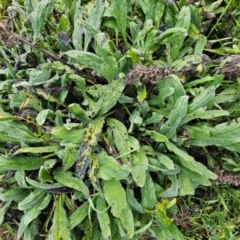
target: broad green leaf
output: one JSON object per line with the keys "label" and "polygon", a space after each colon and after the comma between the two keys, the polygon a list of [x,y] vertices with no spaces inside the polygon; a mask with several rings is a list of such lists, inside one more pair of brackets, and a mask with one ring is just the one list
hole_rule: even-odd
{"label": "broad green leaf", "polygon": [[172,159],[171,159],[167,156],[163,154],[158,152],[157,154],[156,152],[157,157],[161,164],[165,166],[166,168],[170,170],[174,170],[175,168],[174,164]]}
{"label": "broad green leaf", "polygon": [[44,21],[47,10],[47,7],[50,2],[47,0],[43,0],[39,2],[34,10],[35,10],[31,15],[31,22],[32,28],[34,32],[33,38],[35,42],[36,40],[36,39],[41,37],[42,36],[41,32],[44,25]]}
{"label": "broad green leaf", "polygon": [[107,181],[103,181],[103,190],[105,198],[108,204],[111,208],[111,212],[116,218],[120,218],[122,210],[127,207],[126,193],[124,189],[119,181],[113,178],[113,179]]}
{"label": "broad green leaf", "polygon": [[51,133],[53,135],[58,139],[62,139],[62,142],[61,140],[60,145],[64,146],[75,147],[80,147],[78,146],[82,143],[85,131],[85,129],[79,129],[78,127],[70,129],[70,130],[67,129],[63,126],[55,126],[57,127],[53,127]]}
{"label": "broad green leaf", "polygon": [[0,225],[2,225],[4,218],[4,216],[8,210],[12,202],[11,200],[7,200],[9,201],[5,202],[3,206],[1,206],[0,211]]}
{"label": "broad green leaf", "polygon": [[159,92],[158,96],[149,100],[149,104],[155,106],[159,106],[164,105],[165,101],[165,99],[173,94],[175,90],[174,89],[173,87],[159,87]]}
{"label": "broad green leaf", "polygon": [[[104,240],[107,240],[112,238],[110,224],[110,220],[109,216],[107,212],[97,212],[97,216],[102,235]],[[105,200],[100,196],[98,196],[97,199],[97,209],[100,211],[104,211],[107,207]]]}
{"label": "broad green leaf", "polygon": [[79,105],[79,104],[73,103],[68,106],[70,111],[80,120],[85,123],[89,123],[91,120],[84,109]]}
{"label": "broad green leaf", "polygon": [[69,240],[70,238],[69,222],[68,221],[66,212],[63,206],[64,202],[64,195],[60,195],[56,202],[56,206],[54,212],[52,227],[51,226],[50,232],[47,238],[49,240],[55,240],[59,239],[64,240]]}
{"label": "broad green leaf", "polygon": [[155,205],[157,201],[155,193],[155,190],[154,183],[148,171],[146,174],[146,180],[145,184],[141,189],[141,205],[142,205],[144,209],[152,209]]}
{"label": "broad green leaf", "polygon": [[49,145],[51,146],[39,147],[26,147],[18,149],[13,155],[16,155],[22,153],[42,153],[55,152],[60,149],[59,145]]}
{"label": "broad green leaf", "polygon": [[72,58],[77,60],[80,63],[91,68],[100,74],[102,73],[101,70],[101,66],[104,62],[104,60],[100,57],[94,54],[94,53],[82,51],[76,50],[71,50],[61,54],[66,55]]}
{"label": "broad green leaf", "polygon": [[[181,10],[176,21],[176,23],[175,27],[180,27],[186,30],[186,32],[188,32],[190,25],[191,20],[191,16],[189,6],[183,6],[181,9]],[[171,52],[171,56],[174,61],[177,57],[181,48],[182,48],[184,41],[184,36],[179,36],[177,37],[176,37],[175,41],[172,42]]]}
{"label": "broad green leaf", "polygon": [[37,116],[36,119],[37,124],[42,125],[43,125],[47,118],[47,117],[49,114],[50,112],[50,114],[53,113],[52,111],[48,109],[43,109],[45,110],[40,111]]}
{"label": "broad green leaf", "polygon": [[50,80],[49,79],[51,75],[51,65],[47,63],[46,63],[44,64],[43,64],[40,70],[36,69],[31,70],[29,74],[29,83],[33,86],[42,84],[48,80]]}
{"label": "broad green leaf", "polygon": [[199,108],[196,110],[192,112],[186,114],[185,116],[182,120],[180,125],[182,125],[194,119],[196,119],[201,118],[206,110],[206,107],[202,108]]}
{"label": "broad green leaf", "polygon": [[128,46],[127,37],[127,4],[126,0],[112,0],[111,4],[112,10],[113,15],[116,21],[118,29],[121,33],[123,37],[124,42],[126,47]]}
{"label": "broad green leaf", "polygon": [[24,188],[28,188],[26,181],[26,175],[24,170],[20,170],[22,171],[16,171],[15,174],[15,178],[19,186],[19,187]]}
{"label": "broad green leaf", "polygon": [[184,167],[182,167],[182,172],[189,177],[191,181],[193,186],[194,186],[194,188],[198,187],[200,185],[207,186],[211,186],[212,184],[210,180],[204,175],[201,175],[188,169]]}
{"label": "broad green leaf", "polygon": [[152,112],[152,116],[151,117],[146,119],[144,122],[144,124],[145,124],[148,125],[146,124],[158,123],[162,120],[163,116],[155,112]]}
{"label": "broad green leaf", "polygon": [[33,207],[36,204],[43,199],[46,193],[44,190],[40,189],[34,189],[34,191],[29,194],[24,200],[18,203],[18,209],[23,211]]}
{"label": "broad green leaf", "polygon": [[82,178],[84,177],[88,166],[90,161],[91,150],[93,146],[97,145],[98,139],[102,131],[104,120],[103,118],[98,118],[96,119],[91,121],[88,126],[85,132],[84,137],[82,144],[80,148],[80,153],[79,157],[78,157],[75,165],[78,176]]}
{"label": "broad green leaf", "polygon": [[27,210],[23,216],[22,218],[23,220],[24,225],[26,225],[26,226],[32,221],[38,217],[41,213],[42,210],[46,208],[49,204],[51,200],[52,196],[51,194],[47,193],[46,192],[44,198],[37,202],[32,208]]}
{"label": "broad green leaf", "polygon": [[83,180],[79,178],[73,177],[71,173],[69,172],[62,172],[64,171],[60,169],[55,171],[54,172],[54,179],[58,182],[66,186],[77,190],[81,192],[85,195],[85,198],[88,198],[89,196],[89,191],[88,187],[84,184]]}
{"label": "broad green leaf", "polygon": [[122,209],[120,219],[123,227],[126,233],[127,237],[131,239],[134,235],[134,220],[131,208],[130,208],[128,204],[127,207]]}
{"label": "broad green leaf", "polygon": [[88,214],[89,210],[89,202],[87,201],[85,202],[76,210],[70,215],[69,220],[69,228],[72,229],[76,227],[77,225],[81,223]]}
{"label": "broad green leaf", "polygon": [[208,37],[204,36],[199,39],[198,40],[195,46],[194,53],[195,54],[202,54],[205,47],[207,43],[207,38]]}
{"label": "broad green leaf", "polygon": [[165,135],[168,139],[169,138],[173,137],[176,133],[176,131],[180,124],[182,120],[185,116],[187,112],[188,104],[188,96],[181,96],[176,102],[169,116],[169,119],[164,123],[160,129],[160,133]]}
{"label": "broad green leaf", "polygon": [[[94,1],[94,4],[90,13],[87,21],[89,24],[94,26],[94,28],[99,29],[101,25],[102,16],[104,9],[104,2],[101,0],[98,0]],[[84,40],[84,50],[85,52],[88,48],[90,42],[93,36],[91,32],[87,30],[86,29]]]}
{"label": "broad green leaf", "polygon": [[12,170],[34,170],[39,169],[41,165],[43,165],[46,160],[46,159],[41,158],[37,157],[17,157],[5,158],[1,156],[0,157],[0,172]]}
{"label": "broad green leaf", "polygon": [[237,88],[233,87],[235,88],[227,87],[229,88],[226,88],[218,94],[216,95],[214,99],[214,103],[218,104],[223,103],[234,102],[238,99],[240,98],[240,91],[239,87]]}
{"label": "broad green leaf", "polygon": [[161,0],[157,1],[153,0],[148,0],[150,1],[144,1],[146,2],[145,4],[146,8],[147,8],[145,13],[146,15],[146,19],[153,19],[154,24],[157,28],[160,25],[162,17],[164,13],[166,2],[165,0]]}
{"label": "broad green leaf", "polygon": [[183,127],[187,130],[187,132],[191,139],[189,142],[191,145],[198,146],[208,146],[212,145],[221,146],[226,146],[239,143],[240,141],[239,133],[240,135],[239,125],[240,125],[237,121],[233,121],[229,123],[227,122],[216,125],[214,128],[202,126],[202,125],[191,126],[187,126]]}
{"label": "broad green leaf", "polygon": [[178,175],[179,185],[179,196],[192,195],[195,193],[194,189],[192,185],[191,178],[190,180],[189,176],[182,172],[181,171]]}
{"label": "broad green leaf", "polygon": [[159,45],[161,45],[169,43],[174,42],[178,36],[183,38],[183,37],[187,36],[187,33],[185,29],[181,27],[172,27],[174,28],[170,28],[165,31],[157,37],[155,38],[153,42],[150,50],[153,52],[159,49]]}
{"label": "broad green leaf", "polygon": [[187,168],[194,172],[196,172],[201,175],[205,175],[207,177],[211,179],[215,179],[217,175],[207,169],[204,165],[198,162],[192,157],[187,153],[180,149],[172,143],[170,142],[166,142],[165,145],[167,146],[168,150],[174,152],[178,157],[179,155],[179,160],[182,165]]}
{"label": "broad green leaf", "polygon": [[97,154],[96,158],[97,157],[99,161],[99,169],[97,172],[97,177],[102,179],[105,180],[110,180],[113,178],[117,179],[115,180],[125,179],[128,175],[128,171],[122,167],[116,159],[111,156],[107,155],[107,154],[103,152],[98,154]]}
{"label": "broad green leaf", "polygon": [[52,189],[64,187],[64,185],[59,183],[53,183],[49,184],[38,182],[27,177],[26,176],[26,181],[31,185],[37,188],[48,190],[48,189]]}
{"label": "broad green leaf", "polygon": [[99,99],[96,103],[100,106],[99,107],[98,115],[102,115],[108,112],[111,108],[115,106],[123,91],[124,87],[124,83],[122,79],[121,78],[117,80],[114,80],[109,84],[104,87],[100,94]]}
{"label": "broad green leaf", "polygon": [[108,118],[107,121],[108,124],[111,130],[115,144],[121,158],[124,162],[125,164],[129,166],[131,163],[131,158],[130,154],[131,150],[131,145],[126,127],[121,122],[117,120],[112,118]]}
{"label": "broad green leaf", "polygon": [[0,131],[1,133],[5,133],[12,138],[23,142],[33,143],[42,142],[43,140],[39,138],[37,138],[34,134],[26,125],[21,122],[17,121],[5,121],[0,123]]}
{"label": "broad green leaf", "polygon": [[126,191],[127,196],[127,200],[131,207],[131,209],[132,209],[139,212],[143,214],[144,212],[143,208],[139,202],[137,200],[134,195],[134,191],[131,189],[127,188]]}
{"label": "broad green leaf", "polygon": [[189,104],[188,108],[188,112],[192,112],[198,109],[199,108],[205,107],[210,101],[214,99],[215,95],[215,88],[214,86],[210,86],[210,87],[206,89],[194,98],[192,102]]}
{"label": "broad green leaf", "polygon": [[202,114],[200,118],[203,119],[213,119],[219,117],[225,116],[229,116],[231,114],[227,111],[223,110],[208,110],[206,111]]}
{"label": "broad green leaf", "polygon": [[162,81],[160,81],[158,85],[161,94],[161,88],[166,88],[166,91],[168,88],[172,88],[174,89],[174,93],[169,95],[166,99],[167,102],[169,106],[170,107],[172,108],[178,99],[182,96],[186,95],[184,88],[179,78],[175,75],[171,75],[167,77]]}
{"label": "broad green leaf", "polygon": [[64,153],[63,166],[63,170],[65,171],[72,167],[74,164],[79,154],[79,151],[75,150],[77,149],[73,147],[65,147]]}
{"label": "broad green leaf", "polygon": [[133,130],[134,125],[140,126],[141,125],[143,120],[141,116],[140,118],[140,113],[136,108],[131,115],[129,119],[130,123],[131,123],[129,129],[128,128],[128,133],[131,133]]}
{"label": "broad green leaf", "polygon": [[137,186],[142,187],[144,186],[146,179],[146,172],[148,169],[148,160],[147,156],[142,148],[140,148],[140,150],[136,152],[132,153],[132,172],[131,172],[133,179],[137,185]]}
{"label": "broad green leaf", "polygon": [[170,187],[160,194],[161,197],[164,198],[170,198],[178,196],[179,182],[178,184],[177,176],[175,175],[168,175],[168,178],[172,183]]}
{"label": "broad green leaf", "polygon": [[148,131],[147,133],[149,134],[151,138],[157,142],[168,142],[168,138],[166,136],[155,131]]}
{"label": "broad green leaf", "polygon": [[15,188],[2,192],[0,192],[0,198],[3,202],[12,201],[19,202],[26,198],[29,194],[29,190],[20,188]]}
{"label": "broad green leaf", "polygon": [[74,49],[79,50],[81,51],[83,47],[82,45],[83,33],[83,27],[81,23],[77,20],[81,20],[82,18],[81,0],[77,0],[75,4],[75,11],[73,21],[73,27],[72,40],[74,47]]}

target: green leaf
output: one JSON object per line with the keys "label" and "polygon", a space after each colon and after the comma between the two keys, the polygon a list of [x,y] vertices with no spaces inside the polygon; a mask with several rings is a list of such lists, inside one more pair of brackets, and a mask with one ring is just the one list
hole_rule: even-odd
{"label": "green leaf", "polygon": [[85,123],[89,123],[91,120],[84,109],[79,105],[79,104],[73,103],[68,106],[70,111],[80,120]]}
{"label": "green leaf", "polygon": [[5,133],[12,138],[23,142],[35,143],[42,142],[43,140],[39,138],[37,138],[34,134],[26,125],[21,122],[17,121],[5,121],[0,123],[0,132]]}
{"label": "green leaf", "polygon": [[223,110],[208,110],[204,112],[199,118],[204,119],[211,119],[219,117],[228,116],[231,114],[227,111]]}
{"label": "green leaf", "polygon": [[103,238],[105,240],[111,239],[112,235],[111,236],[110,219],[108,213],[105,211],[104,211],[107,207],[105,200],[100,196],[98,196],[97,199],[97,209],[101,212],[97,212],[97,216]]}
{"label": "green leaf", "polygon": [[142,205],[144,209],[152,209],[155,205],[157,201],[155,193],[155,190],[154,183],[148,171],[146,174],[146,180],[145,184],[141,189],[141,205]]}
{"label": "green leaf", "polygon": [[143,208],[139,202],[137,200],[134,195],[134,191],[131,189],[127,188],[126,191],[127,196],[127,200],[133,210],[137,211],[143,214],[144,212]]}
{"label": "green leaf", "polygon": [[97,172],[97,177],[102,179],[105,180],[110,180],[113,178],[117,179],[115,180],[125,179],[128,175],[128,171],[118,163],[116,159],[110,156],[103,152],[96,155],[99,161],[99,169]]}
{"label": "green leaf", "polygon": [[108,112],[111,108],[115,106],[121,95],[123,91],[124,87],[124,83],[122,79],[121,78],[117,80],[114,80],[109,84],[104,87],[100,94],[99,99],[96,103],[100,106],[99,107],[98,115],[102,115]]}
{"label": "green leaf", "polygon": [[125,231],[128,238],[131,239],[134,235],[134,221],[132,211],[128,204],[126,208],[122,209],[120,219],[123,227]]}
{"label": "green leaf", "polygon": [[126,47],[128,46],[126,30],[127,30],[127,4],[126,0],[114,0],[110,3],[112,3],[112,11],[113,15],[115,18],[117,25],[118,29],[121,33],[123,37],[124,42]]}
{"label": "green leaf", "polygon": [[71,233],[70,235],[69,225],[66,212],[63,206],[64,200],[64,195],[60,195],[56,202],[56,205],[53,218],[53,223],[49,234],[47,238],[49,240],[55,240],[59,239],[64,240],[69,240]]}
{"label": "green leaf", "polygon": [[[181,10],[176,21],[176,23],[175,27],[180,27],[186,30],[186,32],[188,32],[190,25],[191,20],[191,16],[189,6],[183,6],[181,9]],[[171,52],[171,56],[174,61],[177,57],[181,48],[182,48],[184,41],[185,37],[181,36],[177,36],[179,37],[176,37],[175,41],[172,42]]]}
{"label": "green leaf", "polygon": [[64,185],[59,183],[53,183],[49,184],[43,183],[38,182],[27,177],[26,176],[26,181],[31,185],[37,188],[48,190],[48,189],[52,189],[64,187]]}
{"label": "green leaf", "polygon": [[23,211],[33,207],[34,206],[40,201],[43,199],[46,193],[44,190],[40,189],[34,189],[34,191],[29,194],[23,201],[19,202],[18,207],[18,209]]}
{"label": "green leaf", "polygon": [[182,120],[185,116],[187,112],[188,106],[188,96],[181,96],[176,102],[169,116],[169,119],[164,123],[160,129],[160,133],[165,135],[168,139],[169,138],[173,137],[176,133],[176,131],[180,124]]}
{"label": "green leaf", "polygon": [[156,152],[157,157],[161,164],[165,166],[166,168],[170,170],[174,170],[175,168],[173,161],[174,160],[172,160],[167,156],[163,154],[158,152],[157,154]]}
{"label": "green leaf", "polygon": [[179,182],[178,184],[177,176],[175,175],[168,175],[168,179],[172,182],[171,186],[166,190],[161,193],[160,196],[163,198],[170,198],[178,196]]}
{"label": "green leaf", "polygon": [[42,158],[36,157],[19,157],[5,158],[1,156],[0,157],[0,172],[12,170],[34,170],[39,169],[42,164],[47,160]]}
{"label": "green leaf", "polygon": [[82,24],[77,20],[81,20],[82,18],[81,0],[77,0],[75,4],[75,11],[73,21],[73,27],[72,40],[74,47],[74,49],[79,50],[81,51],[82,49],[83,30],[83,28]]}
{"label": "green leaf", "polygon": [[161,0],[157,1],[153,0],[149,0],[149,4],[147,1],[145,5],[147,9],[146,10],[145,15],[146,13],[146,19],[153,19],[154,24],[157,28],[160,25],[162,17],[164,13],[166,2],[165,0]]}
{"label": "green leaf", "polygon": [[43,109],[45,110],[40,111],[37,116],[36,119],[37,124],[42,125],[43,125],[46,120],[48,115],[50,114],[48,113],[52,113],[54,112],[48,109]]}
{"label": "green leaf", "polygon": [[148,160],[147,156],[142,148],[140,148],[140,149],[138,152],[132,153],[132,172],[131,172],[133,179],[139,187],[143,187],[145,183],[146,179],[146,172],[148,169]]}
{"label": "green leaf", "polygon": [[51,146],[39,147],[26,147],[18,149],[12,156],[22,153],[42,153],[55,152],[60,149],[59,145],[49,145]]}
{"label": "green leaf", "polygon": [[31,22],[32,28],[34,32],[33,38],[35,42],[36,40],[36,39],[41,37],[42,36],[41,32],[44,25],[44,21],[47,10],[47,7],[50,2],[47,0],[41,0],[37,5],[34,12],[32,12],[31,17]]}
{"label": "green leaf", "polygon": [[0,225],[2,225],[4,218],[4,217],[10,206],[12,202],[10,201],[12,200],[7,200],[9,201],[5,202],[3,206],[1,206],[0,211]]}
{"label": "green leaf", "polygon": [[40,70],[36,69],[30,71],[29,76],[29,82],[32,86],[39,85],[45,82],[50,79],[51,73],[51,65],[47,63],[43,64]]}
{"label": "green leaf", "polygon": [[[87,22],[91,25],[95,27],[93,28],[99,29],[101,25],[102,13],[103,15],[104,7],[104,2],[101,0],[97,0],[93,2],[95,3],[94,4],[90,13]],[[88,48],[89,44],[91,40],[94,35],[89,31],[87,30],[85,34],[84,41],[84,50],[85,52]]]}
{"label": "green leaf", "polygon": [[81,223],[88,214],[89,210],[89,202],[87,201],[85,202],[76,210],[70,215],[69,220],[69,228],[72,229],[76,227],[77,225]]}
{"label": "green leaf", "polygon": [[63,166],[63,170],[65,171],[72,167],[74,164],[79,154],[79,151],[75,150],[77,149],[73,147],[65,147],[64,153]]}
{"label": "green leaf", "polygon": [[192,185],[191,178],[190,180],[189,176],[182,172],[181,171],[178,175],[179,185],[180,186],[179,191],[179,196],[192,195],[194,195],[195,192],[193,187]]}
{"label": "green leaf", "polygon": [[126,193],[124,189],[119,181],[113,178],[113,179],[107,181],[103,181],[103,190],[105,198],[109,206],[111,206],[111,212],[116,218],[120,218],[121,216],[122,209],[126,208],[127,206]]}
{"label": "green leaf", "polygon": [[208,146],[212,145],[221,146],[226,146],[239,143],[240,141],[239,133],[240,135],[239,125],[240,125],[237,121],[233,120],[232,122],[225,122],[217,125],[213,128],[198,124],[194,126],[187,126],[183,127],[187,130],[187,132],[191,139],[189,142],[191,145],[198,146]]}
{"label": "green leaf", "polygon": [[19,202],[26,198],[29,194],[29,190],[20,188],[13,188],[15,189],[11,189],[3,192],[0,192],[0,198],[3,202],[12,201]]}
{"label": "green leaf", "polygon": [[27,210],[23,216],[21,220],[26,227],[31,221],[32,221],[38,217],[41,213],[42,210],[46,208],[49,204],[51,200],[52,196],[51,194],[47,193],[46,192],[44,198],[37,202],[32,208]]}
{"label": "green leaf", "polygon": [[100,57],[94,54],[94,53],[82,51],[76,50],[71,50],[61,54],[66,55],[72,58],[77,59],[78,62],[82,64],[91,68],[100,74],[102,74],[101,67],[101,66],[104,62],[104,60]]}
{"label": "green leaf", "polygon": [[215,95],[215,88],[214,86],[210,86],[210,87],[206,89],[194,98],[193,101],[189,104],[188,108],[188,112],[192,112],[198,109],[198,108],[205,107],[210,101],[214,99]]}
{"label": "green leaf", "polygon": [[171,107],[172,108],[178,99],[182,96],[186,95],[184,88],[179,78],[175,75],[171,75],[167,77],[162,81],[160,81],[158,85],[161,94],[161,89],[164,88],[166,88],[166,92],[169,88],[173,88],[174,89],[174,93],[169,95],[166,99],[168,103],[169,107]]}
{"label": "green leaf", "polygon": [[131,150],[131,145],[126,127],[119,121],[115,119],[111,118],[108,118],[107,121],[112,133],[116,147],[122,160],[123,160],[125,164],[130,165],[131,163],[131,158],[130,154]]}
{"label": "green leaf", "polygon": [[157,142],[168,142],[168,138],[166,136],[155,131],[148,131],[147,133],[149,134],[151,138]]}
{"label": "green leaf", "polygon": [[85,198],[88,198],[89,196],[89,190],[87,186],[84,183],[82,179],[74,177],[71,176],[73,175],[69,172],[64,172],[60,169],[54,171],[54,179],[60,183],[66,186],[77,190],[81,192],[85,195]]}
{"label": "green leaf", "polygon": [[174,152],[178,157],[179,155],[179,160],[182,165],[187,168],[194,172],[196,172],[201,175],[203,175],[211,179],[215,179],[217,175],[207,169],[204,165],[198,162],[192,157],[187,153],[180,149],[172,143],[170,142],[166,142],[165,145],[167,146],[168,150]]}
{"label": "green leaf", "polygon": [[204,36],[199,39],[198,40],[195,46],[194,53],[195,54],[202,54],[205,47],[207,43],[207,38],[208,37]]}
{"label": "green leaf", "polygon": [[61,140],[60,145],[64,146],[75,147],[79,147],[79,144],[80,146],[82,142],[84,137],[85,129],[80,129],[77,127],[73,128],[69,130],[67,129],[63,126],[55,126],[57,127],[53,127],[51,133],[53,135],[58,139],[62,139],[62,142]]}

